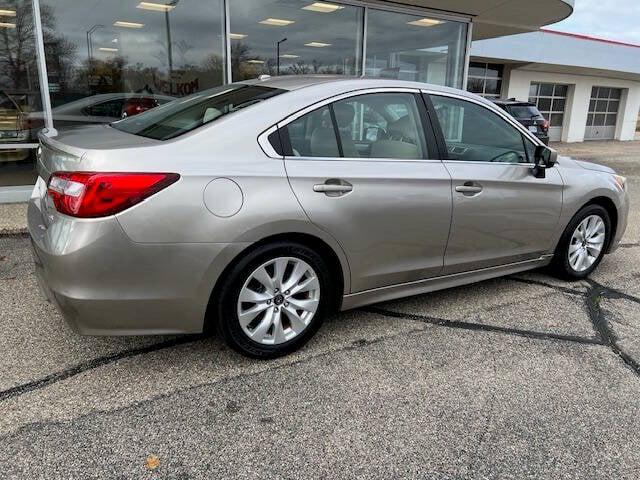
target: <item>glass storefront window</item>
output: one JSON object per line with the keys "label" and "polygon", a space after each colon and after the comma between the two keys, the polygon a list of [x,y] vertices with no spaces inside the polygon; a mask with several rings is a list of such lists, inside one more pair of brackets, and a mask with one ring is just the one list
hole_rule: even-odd
{"label": "glass storefront window", "polygon": [[[60,130],[91,124],[109,123],[141,113],[185,96],[197,94],[229,82],[256,78],[260,75],[329,74],[394,78],[462,87],[468,27],[467,23],[422,16],[418,8],[411,14],[388,10],[380,3],[301,0],[95,0],[40,0],[42,35],[45,58],[38,61],[32,0],[4,0],[0,13],[0,186],[26,186],[34,183],[36,176],[34,157],[37,133],[51,119],[55,129]],[[484,68],[483,84],[471,89],[499,88],[501,72]],[[41,92],[39,70],[46,63],[47,92]],[[43,111],[42,98],[49,99],[52,107],[51,118]]]}
{"label": "glass storefront window", "polygon": [[324,2],[311,2],[307,0],[270,0],[257,2],[253,0],[232,0],[230,4],[230,25],[231,57],[233,81],[255,78],[262,74],[277,75],[306,74],[333,74],[360,75],[361,65],[363,8]]}
{"label": "glass storefront window", "polygon": [[36,141],[37,130],[31,124],[31,114],[41,109],[41,101],[35,50],[35,41],[31,1],[23,0],[4,1],[0,18],[0,187],[33,184],[36,178],[33,149],[23,147]]}
{"label": "glass storefront window", "polygon": [[430,83],[461,88],[463,83],[467,25],[462,23],[380,10],[370,8],[368,12],[367,41],[366,75]]}
{"label": "glass storefront window", "polygon": [[137,114],[181,97],[223,84],[225,76],[223,4],[222,0],[160,0],[156,2],[144,2],[136,0],[54,0],[42,4],[45,52],[54,126],[58,131],[84,124],[107,123]]}

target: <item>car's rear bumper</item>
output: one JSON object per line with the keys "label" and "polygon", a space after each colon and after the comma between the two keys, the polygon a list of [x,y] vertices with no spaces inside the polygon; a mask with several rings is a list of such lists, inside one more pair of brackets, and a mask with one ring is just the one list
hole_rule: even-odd
{"label": "car's rear bumper", "polygon": [[246,245],[242,244],[141,244],[130,241],[115,217],[97,220],[79,220],[57,214],[43,213],[40,208],[40,199],[31,199],[28,209],[28,225],[32,240],[38,280],[46,297],[55,303],[70,326],[81,335],[131,335],[197,333],[202,332],[205,314],[211,291],[224,268]]}

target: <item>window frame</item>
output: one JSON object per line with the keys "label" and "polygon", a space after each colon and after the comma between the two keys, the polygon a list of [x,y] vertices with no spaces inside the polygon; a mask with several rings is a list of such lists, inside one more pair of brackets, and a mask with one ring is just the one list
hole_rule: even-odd
{"label": "window frame", "polygon": [[[491,103],[487,104],[475,98],[450,92],[424,89],[421,91],[431,120],[432,128],[436,135],[439,150],[442,161],[458,162],[462,162],[483,165],[511,165],[517,167],[525,167],[530,168],[535,166],[535,159],[528,158],[528,151],[526,147],[526,140],[530,141],[536,146],[545,146],[543,142],[526,129],[506,112],[496,105]],[[522,135],[523,147],[527,155],[528,162],[516,163],[502,162],[475,161],[450,159],[444,135],[434,107],[430,97],[435,96],[446,97],[475,104],[497,115],[514,128]]]}
{"label": "window frame", "polygon": [[[280,121],[263,132],[258,138],[258,142],[267,156],[280,159],[315,161],[336,161],[367,162],[371,161],[384,162],[442,162],[441,153],[437,143],[437,136],[422,94],[420,89],[404,87],[382,87],[362,89],[340,94],[321,100],[287,116]],[[323,157],[293,156],[289,153],[292,147],[287,132],[286,127],[298,119],[316,110],[326,107],[333,111],[332,105],[336,102],[356,97],[380,93],[397,93],[410,94],[414,96],[418,110],[425,140],[428,158],[416,159],[383,158],[371,157]],[[277,131],[281,145],[279,149],[284,155],[279,154],[277,150],[269,141],[269,136]],[[342,151],[340,137],[336,134],[340,151]],[[332,119],[334,129],[337,128],[334,117]]]}

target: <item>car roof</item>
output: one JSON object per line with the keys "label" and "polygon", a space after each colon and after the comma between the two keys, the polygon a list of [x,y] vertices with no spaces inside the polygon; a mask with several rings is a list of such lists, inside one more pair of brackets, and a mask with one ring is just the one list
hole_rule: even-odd
{"label": "car roof", "polygon": [[310,87],[331,84],[334,86],[339,85],[343,85],[346,91],[355,86],[358,88],[406,88],[421,89],[445,93],[453,93],[478,100],[479,99],[486,103],[491,104],[488,100],[469,92],[444,86],[426,83],[394,79],[365,77],[359,77],[340,75],[313,75],[269,76],[265,75],[257,79],[243,81],[238,83],[250,85],[258,85],[292,91]]}
{"label": "car roof", "polygon": [[527,106],[536,106],[536,104],[526,101],[521,101],[510,99],[506,100],[502,99],[496,99],[491,101],[496,104],[500,105]]}

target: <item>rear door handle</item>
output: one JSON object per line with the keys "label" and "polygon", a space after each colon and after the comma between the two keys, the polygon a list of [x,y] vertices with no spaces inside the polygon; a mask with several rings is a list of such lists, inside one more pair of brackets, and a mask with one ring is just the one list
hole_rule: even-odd
{"label": "rear door handle", "polygon": [[468,182],[463,185],[455,187],[456,192],[462,193],[466,195],[473,195],[481,193],[483,191],[483,187],[479,185],[475,184],[470,183],[472,182]]}
{"label": "rear door handle", "polygon": [[345,193],[353,191],[353,186],[349,185],[338,185],[318,184],[313,187],[315,192],[324,193]]}
{"label": "rear door handle", "polygon": [[346,194],[353,191],[353,185],[345,181],[332,179],[333,180],[328,180],[323,184],[316,184],[313,188],[314,192],[320,193],[324,193],[330,196],[338,196]]}

